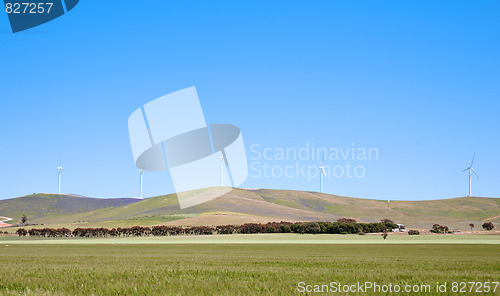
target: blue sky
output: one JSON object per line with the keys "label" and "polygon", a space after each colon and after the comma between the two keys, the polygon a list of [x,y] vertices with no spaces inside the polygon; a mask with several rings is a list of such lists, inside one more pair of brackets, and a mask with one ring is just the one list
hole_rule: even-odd
{"label": "blue sky", "polygon": [[[138,195],[138,173],[133,161],[128,136],[127,119],[134,110],[159,96],[195,85],[208,123],[229,123],[241,127],[250,163],[255,156],[249,147],[297,149],[307,146],[346,149],[350,147],[378,149],[378,158],[370,160],[328,160],[325,164],[332,167],[363,166],[364,177],[325,177],[324,191],[328,193],[379,199],[428,199],[464,196],[468,191],[468,176],[463,172],[476,152],[475,168],[481,179],[473,179],[473,195],[500,197],[500,157],[498,153],[500,120],[500,3],[495,1],[151,1],[83,1],[68,14],[39,27],[15,34],[11,33],[6,13],[0,13],[0,93],[2,112],[0,119],[2,165],[0,169],[0,199],[40,192],[57,192],[57,167],[61,157],[64,169],[62,192],[95,197],[129,197]],[[319,178],[248,177],[242,188],[272,188],[319,191]],[[144,196],[170,193],[174,190],[168,173],[145,172]],[[261,160],[259,166],[283,167],[297,164],[295,160]],[[319,160],[300,161],[299,166],[319,166]]]}

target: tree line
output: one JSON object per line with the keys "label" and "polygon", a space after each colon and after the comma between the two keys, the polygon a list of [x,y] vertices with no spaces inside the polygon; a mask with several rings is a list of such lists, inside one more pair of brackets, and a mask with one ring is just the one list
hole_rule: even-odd
{"label": "tree line", "polygon": [[321,234],[348,234],[371,233],[378,233],[398,227],[391,221],[387,221],[376,223],[358,223],[351,219],[340,219],[336,222],[271,222],[265,224],[253,223],[248,223],[240,225],[198,226],[188,227],[166,226],[155,226],[151,228],[147,227],[136,226],[128,228],[77,228],[72,231],[66,228],[52,229],[53,228],[33,229],[28,230],[21,228],[15,232],[20,236],[47,237],[120,237],[163,236],[188,235],[236,234],[280,233]]}

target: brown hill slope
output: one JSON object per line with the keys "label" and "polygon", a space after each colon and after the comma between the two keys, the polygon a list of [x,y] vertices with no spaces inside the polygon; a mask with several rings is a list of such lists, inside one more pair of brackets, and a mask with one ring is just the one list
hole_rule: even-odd
{"label": "brown hill slope", "polygon": [[[175,194],[153,197],[143,200],[124,199],[117,201],[117,205],[105,200],[86,198],[93,201],[89,204],[99,204],[93,208],[68,205],[76,201],[68,196],[66,201],[53,202],[52,205],[64,205],[65,211],[47,210],[47,206],[37,206],[40,200],[23,197],[16,200],[16,216],[29,210],[33,222],[55,225],[87,226],[77,221],[85,221],[93,226],[100,225],[151,225],[160,224],[195,225],[239,224],[247,222],[288,221],[334,221],[342,217],[348,217],[367,222],[375,222],[387,217],[398,223],[406,224],[410,228],[427,228],[436,223],[459,229],[467,229],[470,222],[480,227],[483,220],[489,219],[495,223],[500,222],[500,198],[466,197],[438,200],[414,201],[386,201],[348,197],[312,192],[262,189],[258,190],[234,189],[226,194],[206,203],[185,209],[180,209]],[[212,193],[220,188],[208,188],[189,192],[194,196],[201,196]],[[9,216],[12,210],[4,211],[11,200],[0,201],[0,216]]]}

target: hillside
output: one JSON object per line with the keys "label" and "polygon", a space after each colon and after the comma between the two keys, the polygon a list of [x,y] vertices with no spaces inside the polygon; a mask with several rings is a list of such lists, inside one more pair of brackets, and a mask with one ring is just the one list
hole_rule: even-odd
{"label": "hillside", "polygon": [[[153,197],[144,200],[130,199],[101,199],[62,195],[33,195],[0,201],[0,216],[11,217],[19,217],[23,214],[27,215],[31,222],[70,227],[94,227],[99,226],[108,227],[119,226],[168,224],[175,225],[201,225],[240,224],[250,222],[264,223],[271,221],[333,221],[344,216],[366,222],[376,222],[383,218],[387,218],[414,228],[429,228],[434,222],[457,229],[467,229],[470,222],[478,227],[487,219],[495,223],[500,222],[500,198],[464,197],[439,200],[415,201],[386,201],[347,197],[311,192],[284,190],[248,190],[236,188],[230,192],[214,200],[181,211],[175,194]],[[203,195],[219,189],[214,187],[192,191],[193,195]]]}
{"label": "hillside", "polygon": [[3,200],[0,200],[0,216],[10,217],[16,221],[23,215],[29,217],[30,222],[34,222],[46,217],[64,217],[78,213],[87,212],[100,209],[121,207],[139,201],[138,199],[128,198],[107,199],[89,198],[81,196],[60,194],[42,194],[44,193]]}

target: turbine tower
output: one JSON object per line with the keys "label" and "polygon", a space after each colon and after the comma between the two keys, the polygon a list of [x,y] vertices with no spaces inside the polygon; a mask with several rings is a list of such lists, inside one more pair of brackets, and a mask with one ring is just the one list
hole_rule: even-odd
{"label": "turbine tower", "polygon": [[63,170],[63,168],[61,164],[60,165],[58,168],[58,194],[61,194],[61,173]]}
{"label": "turbine tower", "polygon": [[462,171],[468,171],[469,177],[469,193],[468,195],[470,198],[471,194],[471,183],[472,173],[474,173],[479,180],[479,177],[476,172],[475,172],[473,168],[473,164],[475,156],[475,154],[474,153],[471,163],[471,165],[467,168]]}
{"label": "turbine tower", "polygon": [[323,193],[323,173],[326,177],[327,176],[326,171],[325,172],[323,161],[324,163],[324,157],[323,157],[321,162],[321,166],[319,167],[320,173],[320,193]]}
{"label": "turbine tower", "polygon": [[223,187],[223,173],[224,161],[224,157],[222,154],[220,157],[220,187]]}
{"label": "turbine tower", "polygon": [[144,170],[142,169],[139,170],[140,174],[140,198],[143,199],[143,174]]}

